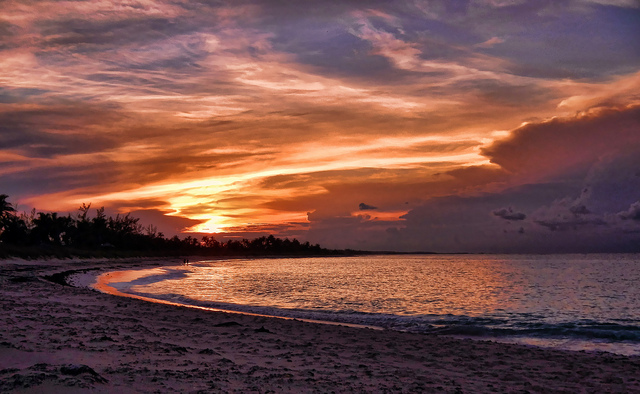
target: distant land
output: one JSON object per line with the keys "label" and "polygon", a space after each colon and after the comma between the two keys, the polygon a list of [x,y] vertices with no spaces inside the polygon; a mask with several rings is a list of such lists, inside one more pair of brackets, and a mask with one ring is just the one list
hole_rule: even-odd
{"label": "distant land", "polygon": [[270,235],[251,239],[217,241],[214,236],[205,235],[199,239],[192,236],[167,238],[152,225],[145,226],[139,225],[139,219],[127,214],[114,217],[105,215],[104,208],[96,209],[94,217],[90,215],[90,205],[83,204],[76,215],[69,214],[65,216],[54,212],[37,212],[35,209],[28,213],[18,213],[5,194],[0,194],[0,258],[15,257],[29,258],[52,257],[60,258],[79,257],[103,257],[166,256],[198,255],[205,256],[311,256],[365,254],[370,252],[350,250],[332,250],[295,239],[282,239]]}

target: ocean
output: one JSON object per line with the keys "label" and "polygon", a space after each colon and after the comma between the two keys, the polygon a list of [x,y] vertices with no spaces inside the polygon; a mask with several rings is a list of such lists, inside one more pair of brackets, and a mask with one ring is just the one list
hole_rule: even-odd
{"label": "ocean", "polygon": [[386,255],[349,257],[238,259],[193,262],[187,265],[140,270],[129,281],[110,284],[121,292],[188,305],[276,316],[372,326],[395,330],[422,332],[572,350],[603,351],[628,355],[640,355],[640,255],[590,254],[586,255]]}

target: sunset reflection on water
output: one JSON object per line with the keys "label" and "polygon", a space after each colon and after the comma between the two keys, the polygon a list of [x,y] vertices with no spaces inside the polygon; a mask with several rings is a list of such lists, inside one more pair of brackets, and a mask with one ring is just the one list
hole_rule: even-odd
{"label": "sunset reflection on water", "polygon": [[162,279],[132,286],[130,291],[157,296],[176,293],[191,300],[250,306],[289,309],[319,310],[331,312],[383,313],[404,316],[435,315],[450,315],[499,319],[535,319],[545,322],[572,321],[579,319],[607,320],[625,318],[639,319],[639,313],[633,309],[640,301],[640,293],[630,280],[638,276],[633,259],[616,261],[591,259],[581,257],[515,256],[484,256],[454,255],[446,256],[404,255],[400,256],[375,256],[338,258],[268,259],[201,262],[185,267],[172,267]]}
{"label": "sunset reflection on water", "polygon": [[574,350],[601,350],[630,355],[640,355],[640,287],[640,267],[638,255],[406,255],[312,258],[238,259],[196,262],[189,265],[168,266],[151,269],[114,272],[101,275],[98,284],[110,287],[101,291],[170,304],[321,322],[416,332],[428,332]]}

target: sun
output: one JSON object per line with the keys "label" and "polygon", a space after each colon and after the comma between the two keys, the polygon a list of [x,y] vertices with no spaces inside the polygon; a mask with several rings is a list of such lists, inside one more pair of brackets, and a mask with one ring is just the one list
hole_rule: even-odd
{"label": "sun", "polygon": [[216,216],[214,217],[209,217],[207,221],[189,228],[187,232],[202,233],[206,233],[210,234],[217,233],[222,233],[227,232],[224,230],[230,226],[228,224],[224,224],[225,218],[220,216]]}

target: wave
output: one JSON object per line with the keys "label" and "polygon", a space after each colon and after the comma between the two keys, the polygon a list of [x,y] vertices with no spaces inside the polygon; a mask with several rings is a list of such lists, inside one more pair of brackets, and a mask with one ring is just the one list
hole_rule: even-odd
{"label": "wave", "polygon": [[350,310],[333,311],[300,309],[288,309],[194,300],[179,294],[167,294],[159,295],[131,291],[130,293],[146,297],[165,300],[181,304],[240,312],[282,317],[379,327],[386,329],[409,332],[471,337],[496,339],[514,337],[527,337],[534,338],[596,340],[610,342],[626,342],[640,344],[640,321],[624,320],[620,323],[585,320],[570,322],[545,322],[527,314],[523,314],[512,319],[481,316],[437,315],[424,315],[404,316],[388,314],[369,313]]}
{"label": "wave", "polygon": [[573,338],[587,340],[593,339],[618,342],[619,341],[635,342],[640,344],[640,327],[635,325],[626,325],[604,322],[592,322],[588,323],[576,322],[548,323],[521,323],[518,328],[489,326],[481,324],[470,323],[464,324],[458,324],[451,322],[442,327],[432,331],[444,334],[471,336],[503,337],[516,336],[523,336],[537,338],[563,338],[561,339]]}
{"label": "wave", "polygon": [[[576,350],[601,350],[630,355],[640,355],[640,316],[634,307],[640,294],[633,285],[639,272],[635,261],[623,264],[597,260],[577,264],[564,257],[532,262],[515,259],[480,261],[475,258],[454,262],[437,260],[382,258],[375,260],[348,259],[318,261],[314,259],[264,261],[256,260],[208,263],[202,262],[188,266],[154,268],[112,278],[112,285],[122,292],[184,305],[287,318],[383,328],[393,330],[508,342]],[[462,294],[476,294],[478,297],[463,297]],[[391,273],[387,267],[400,267]],[[568,272],[572,281],[565,284],[567,277]],[[628,272],[634,273],[629,280]]]}

